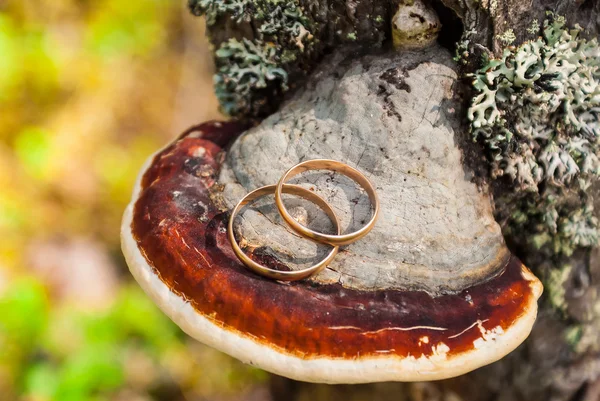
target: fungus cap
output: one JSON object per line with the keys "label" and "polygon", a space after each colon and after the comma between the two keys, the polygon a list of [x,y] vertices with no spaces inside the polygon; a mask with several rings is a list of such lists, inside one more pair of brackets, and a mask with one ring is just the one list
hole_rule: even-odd
{"label": "fungus cap", "polygon": [[157,305],[190,336],[243,361],[274,373],[298,380],[331,383],[353,383],[387,381],[424,381],[453,377],[498,360],[518,346],[529,334],[537,313],[537,300],[542,290],[541,284],[517,258],[504,249],[494,262],[489,278],[461,290],[444,294],[431,294],[426,291],[393,288],[368,291],[329,282],[306,281],[283,283],[260,277],[244,268],[232,251],[226,235],[228,209],[215,195],[218,189],[217,175],[223,162],[223,147],[244,129],[234,123],[207,123],[190,130],[151,158],[141,173],[122,223],[122,248],[132,274]]}

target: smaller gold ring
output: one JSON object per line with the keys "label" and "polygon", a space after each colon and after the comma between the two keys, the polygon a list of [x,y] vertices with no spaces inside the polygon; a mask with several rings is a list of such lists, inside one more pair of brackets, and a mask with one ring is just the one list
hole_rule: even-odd
{"label": "smaller gold ring", "polygon": [[[377,219],[379,212],[379,203],[375,189],[368,179],[359,171],[339,161],[324,159],[314,159],[300,163],[293,167],[283,174],[278,183],[275,192],[275,201],[278,209],[282,217],[291,227],[296,232],[306,238],[319,242],[337,246],[346,245],[352,243],[365,236],[373,227]],[[289,213],[285,207],[282,200],[282,190],[284,183],[294,176],[309,170],[318,170],[320,169],[331,170],[344,175],[352,179],[360,185],[367,193],[373,208],[373,213],[371,218],[366,225],[356,231],[346,234],[331,235],[317,232],[306,227],[296,221]]]}
{"label": "smaller gold ring", "polygon": [[[256,262],[246,255],[242,250],[236,240],[233,231],[233,223],[236,216],[243,206],[255,199],[275,192],[276,185],[269,185],[257,189],[249,193],[243,198],[239,202],[232,211],[228,224],[228,236],[234,252],[243,264],[251,270],[259,274],[272,279],[288,281],[300,280],[309,276],[317,273],[327,266],[336,255],[340,248],[335,245],[325,258],[318,263],[302,270],[286,271],[271,269]],[[300,186],[287,184],[282,189],[283,192],[299,196],[318,205],[328,216],[334,224],[337,233],[340,233],[340,225],[336,215],[332,208],[320,197],[314,193]]]}

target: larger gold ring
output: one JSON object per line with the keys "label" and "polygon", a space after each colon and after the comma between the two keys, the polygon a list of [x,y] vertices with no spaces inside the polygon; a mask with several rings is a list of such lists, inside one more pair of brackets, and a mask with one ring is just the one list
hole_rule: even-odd
{"label": "larger gold ring", "polygon": [[[284,271],[272,269],[262,265],[254,261],[243,252],[236,240],[233,231],[233,223],[236,216],[242,207],[253,200],[262,196],[274,193],[276,185],[269,185],[257,189],[247,194],[236,206],[232,211],[228,224],[228,236],[235,254],[245,266],[255,272],[272,279],[290,281],[299,280],[319,272],[328,265],[338,252],[339,247],[335,245],[325,258],[318,263],[302,270]],[[336,232],[340,234],[340,227],[339,222],[332,208],[324,200],[314,193],[300,186],[287,184],[282,187],[281,191],[299,196],[318,205],[328,216],[334,224]]]}
{"label": "larger gold ring", "polygon": [[[379,212],[379,202],[374,187],[366,177],[357,170],[341,162],[325,159],[314,159],[300,163],[293,167],[283,174],[278,183],[275,192],[275,199],[277,207],[282,217],[291,227],[295,231],[304,237],[315,241],[336,246],[345,245],[352,243],[365,236],[373,227],[377,219]],[[371,218],[366,225],[356,231],[346,234],[331,235],[317,232],[306,227],[296,221],[289,213],[285,207],[282,200],[282,190],[286,181],[296,175],[309,170],[318,170],[320,169],[331,170],[349,177],[359,184],[367,193],[373,208],[373,213]]]}

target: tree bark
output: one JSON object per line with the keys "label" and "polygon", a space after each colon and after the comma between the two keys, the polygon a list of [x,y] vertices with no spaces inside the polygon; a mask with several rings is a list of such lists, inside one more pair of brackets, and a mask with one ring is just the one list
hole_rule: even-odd
{"label": "tree bark", "polygon": [[[538,320],[528,340],[512,354],[493,364],[458,378],[432,383],[389,383],[347,386],[331,386],[301,383],[274,376],[271,384],[274,400],[380,399],[437,401],[464,400],[482,401],[487,400],[593,400],[599,392],[600,365],[600,249],[596,246],[578,247],[572,255],[548,255],[521,243],[518,235],[507,234],[507,244],[540,277],[544,278],[547,290],[542,300]],[[600,31],[600,2],[593,0],[442,0],[426,3],[435,10],[444,26],[438,42],[448,46],[447,37],[461,37],[461,42],[449,45],[457,50],[462,59],[450,68],[463,77],[481,67],[481,57],[499,57],[505,48],[537,38],[548,11],[564,17],[569,25],[579,24],[588,38],[597,38]],[[327,52],[342,54],[352,47],[356,49],[374,44],[386,46],[392,35],[390,22],[398,7],[411,6],[413,2],[380,0],[366,1],[328,1],[298,0],[311,27],[311,35],[318,40],[315,45],[298,54],[299,63],[281,65],[289,74],[288,86],[305,86],[305,76],[321,62],[320,71],[335,69],[335,57],[321,58]],[[471,142],[465,111],[473,94],[470,79],[457,79],[452,86],[454,107],[440,100],[434,107],[456,110],[456,115],[448,119],[453,127],[455,144],[460,147],[466,176],[498,200],[509,190],[507,184],[492,183],[489,160],[482,156],[482,145]],[[267,40],[267,36],[257,31],[263,20],[251,14],[240,24],[233,24],[229,14],[223,13],[209,28],[214,44],[218,47],[232,37],[246,37],[259,42]],[[402,88],[406,83],[403,74],[391,74],[379,88],[367,87],[367,93],[377,93],[392,120],[400,121],[412,106],[389,100],[388,87]],[[237,146],[229,156],[233,171],[230,178],[248,186],[259,184],[260,176],[248,175],[248,166],[234,165],[248,160],[251,149],[259,151],[257,142],[248,145],[245,157]],[[325,80],[317,74],[303,90],[307,95],[296,100],[295,108],[318,110],[332,100],[318,97],[324,89],[318,85]],[[261,105],[269,104],[253,115],[263,116],[273,111],[284,94],[276,90],[267,93],[260,89]],[[374,61],[389,58],[392,48],[355,61],[354,67],[361,71],[368,71]],[[600,187],[595,180],[594,185],[586,192],[600,211]],[[514,213],[514,207],[496,201],[497,216]],[[369,97],[352,99],[359,106],[369,107]],[[431,62],[445,51],[438,48],[428,53]],[[327,77],[334,85],[342,85],[344,73],[340,73],[337,78]],[[386,152],[368,152],[367,156],[374,159],[386,157]],[[289,44],[280,42],[277,52],[291,49]],[[409,71],[428,62],[421,60],[410,66]],[[266,124],[277,125],[280,115],[272,118]],[[218,58],[217,65],[223,68],[228,61]],[[372,128],[382,123],[383,119],[371,121]],[[239,112],[238,116],[248,116],[248,109]],[[303,130],[313,131],[314,127],[302,126]],[[360,138],[360,133],[352,132],[348,135]],[[337,128],[343,127],[344,121],[340,121]],[[446,55],[446,65],[452,64]],[[343,109],[345,99],[339,99]]]}

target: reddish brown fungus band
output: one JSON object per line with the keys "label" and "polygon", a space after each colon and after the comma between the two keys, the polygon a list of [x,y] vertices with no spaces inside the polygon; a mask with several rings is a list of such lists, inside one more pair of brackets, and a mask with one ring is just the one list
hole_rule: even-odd
{"label": "reddish brown fungus band", "polygon": [[[374,292],[349,289],[339,284],[320,285],[315,283],[297,282],[286,285],[249,273],[233,254],[225,230],[229,212],[218,208],[212,199],[219,194],[215,183],[222,158],[222,148],[244,128],[232,123],[208,123],[197,127],[157,154],[143,177],[139,197],[135,204],[131,228],[140,250],[162,281],[175,293],[185,297],[199,313],[217,324],[287,353],[304,357],[323,356],[354,358],[385,353],[404,357],[411,355],[431,355],[433,347],[422,347],[418,338],[427,335],[430,345],[441,341],[449,347],[449,355],[462,353],[474,348],[473,342],[482,334],[473,324],[485,316],[484,328],[501,327],[505,329],[514,324],[533,297],[528,281],[521,275],[522,263],[513,256],[507,259],[503,273],[490,280],[457,294],[433,297],[422,291],[381,290]],[[388,330],[393,327],[414,328],[410,330]]]}

